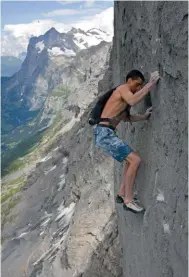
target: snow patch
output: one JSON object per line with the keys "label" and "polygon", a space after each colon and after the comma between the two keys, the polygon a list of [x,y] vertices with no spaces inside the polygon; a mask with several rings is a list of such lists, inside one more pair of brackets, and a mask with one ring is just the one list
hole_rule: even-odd
{"label": "snow patch", "polygon": [[70,49],[65,48],[64,51],[64,55],[71,57],[71,56],[75,56],[76,55],[74,51]]}
{"label": "snow patch", "polygon": [[108,33],[96,28],[94,28],[89,30],[88,29],[87,34],[91,34],[97,38],[98,39],[102,41],[103,40],[107,42],[111,42],[112,40],[112,34]]}
{"label": "snow patch", "polygon": [[65,232],[59,241],[51,246],[47,251],[43,253],[41,257],[34,263],[33,262],[33,266],[35,266],[45,259],[45,258],[47,259],[53,256],[54,253],[56,253],[56,250],[60,250],[60,248],[63,242],[67,236],[68,234],[68,229],[67,232]]}
{"label": "snow patch", "polygon": [[59,186],[58,191],[62,190],[63,187],[65,183],[65,175],[61,175],[60,178],[61,176],[61,181],[59,182]]}
{"label": "snow patch", "polygon": [[48,214],[45,210],[44,215],[41,219],[42,225],[41,223],[41,227],[46,227],[50,220],[51,220],[52,214]]}
{"label": "snow patch", "polygon": [[77,45],[80,50],[88,48],[85,46],[86,41],[83,39],[83,35],[79,34],[75,34],[75,38],[73,40],[76,45]]}
{"label": "snow patch", "polygon": [[75,123],[79,121],[80,120],[78,115],[78,118],[73,118],[64,126],[60,132],[61,133],[63,134],[71,130]]}
{"label": "snow patch", "polygon": [[70,56],[74,56],[76,55],[74,51],[70,49],[65,48],[64,50],[63,50],[58,47],[53,47],[52,49],[48,49],[48,52],[49,54],[52,58],[58,56],[62,55],[72,57]]}
{"label": "snow patch", "polygon": [[12,239],[12,240],[17,239],[19,239],[25,237],[26,234],[28,234],[28,232],[24,232],[22,233],[17,237]]}
{"label": "snow patch", "polygon": [[44,162],[50,159],[51,157],[52,156],[48,156],[44,157],[41,161],[42,162]]}
{"label": "snow patch", "polygon": [[51,219],[52,218],[49,218],[41,224],[41,227],[46,227],[47,225]]}
{"label": "snow patch", "polygon": [[58,47],[53,47],[52,49],[48,49],[48,52],[50,56],[57,56],[62,55],[65,53]]}
{"label": "snow patch", "polygon": [[43,41],[41,41],[37,43],[35,47],[37,49],[38,53],[41,53],[45,46]]}
{"label": "snow patch", "polygon": [[157,193],[157,187],[158,173],[159,175],[158,171],[158,169],[155,174],[155,182],[153,192],[153,196],[156,197]]}
{"label": "snow patch", "polygon": [[75,205],[76,205],[73,201],[69,206],[65,208],[63,204],[60,205],[58,209],[58,213],[59,213],[55,220],[56,221],[62,220],[61,221],[60,223],[64,223],[64,225],[70,224],[69,223],[70,221],[75,209]]}
{"label": "snow patch", "polygon": [[156,171],[155,178],[155,187],[156,187],[158,176],[158,171]]}
{"label": "snow patch", "polygon": [[83,75],[85,75],[85,72],[80,71],[82,70],[77,69],[75,69]]}
{"label": "snow patch", "polygon": [[46,176],[49,172],[50,172],[54,170],[55,168],[56,170],[56,166],[55,164],[52,168],[47,171],[44,172]]}
{"label": "snow patch", "polygon": [[73,39],[75,44],[77,45],[79,49],[86,49],[94,45],[98,45],[99,43],[103,41],[110,42],[112,41],[112,35],[105,32],[96,28],[93,28],[84,33],[83,32],[79,32],[74,34],[74,39]]}
{"label": "snow patch", "polygon": [[86,48],[90,47],[94,45],[98,45],[102,40],[103,42],[103,39],[97,35],[94,35],[89,33],[85,35],[83,34],[77,33],[79,34],[75,34],[74,43],[81,49],[88,49]]}
{"label": "snow patch", "polygon": [[[68,160],[67,156],[66,158],[65,156],[62,160],[62,162],[64,165],[67,164]],[[61,174],[60,178],[62,176]]]}

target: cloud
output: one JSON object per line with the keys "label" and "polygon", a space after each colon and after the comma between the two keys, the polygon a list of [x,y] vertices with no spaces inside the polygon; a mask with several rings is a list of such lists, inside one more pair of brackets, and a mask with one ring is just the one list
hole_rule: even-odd
{"label": "cloud", "polygon": [[47,20],[35,20],[30,23],[26,24],[19,24],[9,25],[5,25],[4,30],[7,34],[10,34],[17,38],[21,37],[25,37],[38,36],[45,33],[48,30],[52,27],[54,27],[60,31],[61,32],[68,31],[66,30],[70,27],[68,25],[60,22],[55,21],[51,19]]}
{"label": "cloud", "polygon": [[85,4],[86,7],[90,7],[94,5],[95,1],[93,0],[87,0]]}
{"label": "cloud", "polygon": [[18,57],[22,52],[26,52],[28,41],[29,40],[23,40],[21,41],[12,35],[10,34],[4,34],[3,36],[2,34],[1,49],[1,55],[4,56],[13,56],[11,55]]}
{"label": "cloud", "polygon": [[64,9],[54,10],[50,12],[44,13],[43,15],[47,17],[66,16],[64,15],[75,15],[91,13],[96,13],[100,11],[100,9],[98,8],[93,8],[89,9],[87,6],[86,9],[82,9],[78,10],[74,9]]}
{"label": "cloud", "polygon": [[83,29],[84,31],[88,30],[92,28],[97,28],[107,32],[113,35],[113,18],[114,14],[113,11],[113,7],[111,7],[100,13],[93,16],[89,16],[84,19],[77,22],[75,22],[74,27]]}
{"label": "cloud", "polygon": [[45,13],[42,15],[49,17],[59,16],[66,15],[74,15],[83,13],[83,11],[71,9],[58,9],[60,10],[56,10],[49,12]]}
{"label": "cloud", "polygon": [[[79,2],[82,3],[83,1],[80,0],[70,1],[70,0],[62,0],[62,1],[60,0],[60,1],[57,1],[59,3],[63,5],[72,4],[76,2]],[[88,2],[88,1],[85,1],[85,2]],[[89,1],[90,1],[90,0]],[[99,0],[100,1],[100,0]]]}
{"label": "cloud", "polygon": [[76,1],[78,0],[73,1],[65,0],[60,1],[62,0],[58,1],[57,2],[63,5],[75,3],[73,2],[80,2],[80,0]]}
{"label": "cloud", "polygon": [[5,25],[2,34],[2,40],[1,55],[11,55],[18,56],[22,52],[26,52],[28,43],[30,37],[34,36],[38,36],[43,34],[51,28],[53,27],[61,33],[69,31],[72,27],[80,28],[85,31],[92,28],[98,28],[107,32],[113,35],[113,7],[107,9],[102,12],[92,16],[86,16],[81,20],[77,20],[73,21],[68,24],[65,24],[59,21],[50,19],[42,20],[35,20],[30,23],[26,24]]}
{"label": "cloud", "polygon": [[72,4],[77,2],[81,3],[85,3],[85,6],[90,7],[99,2],[99,3],[104,2],[112,2],[113,4],[114,0],[102,0],[104,1],[100,0],[87,0],[83,1],[79,0],[72,1],[68,0],[57,0],[57,2],[63,5],[65,5]]}

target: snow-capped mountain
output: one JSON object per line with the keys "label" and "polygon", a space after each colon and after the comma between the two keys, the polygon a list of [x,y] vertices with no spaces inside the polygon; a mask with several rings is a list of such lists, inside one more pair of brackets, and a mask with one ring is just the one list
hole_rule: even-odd
{"label": "snow-capped mountain", "polygon": [[111,34],[109,34],[101,30],[97,29],[91,29],[87,31],[86,32],[80,29],[72,28],[69,32],[65,33],[59,33],[55,28],[51,28],[46,34],[37,38],[33,38],[29,41],[35,46],[35,48],[39,54],[43,51],[47,51],[48,54],[51,58],[63,55],[65,56],[72,57],[76,55],[80,50],[87,49],[92,46],[97,45],[101,42],[104,41],[109,42],[113,39],[112,38]]}
{"label": "snow-capped mountain", "polygon": [[113,35],[113,7],[111,7],[106,9],[101,12],[89,17],[90,18],[84,18],[70,24],[61,22],[54,20],[35,20],[29,23],[23,24],[16,24],[6,25],[3,27],[1,41],[1,56],[14,56],[18,58],[22,52],[26,52],[27,50],[28,43],[31,37],[38,37],[46,32],[51,28],[54,27],[58,32],[62,33],[66,33],[71,30],[72,27],[83,30],[87,33],[87,31],[94,28],[100,30],[104,31],[109,34],[110,41]]}
{"label": "snow-capped mountain", "polygon": [[111,34],[109,34],[99,29],[94,28],[89,30],[85,32],[80,29],[78,29],[72,28],[72,29],[69,34],[73,34],[73,40],[76,45],[81,49],[86,49],[94,45],[96,45],[100,43],[101,41],[105,41],[109,42],[113,39],[112,38]]}
{"label": "snow-capped mountain", "polygon": [[19,71],[15,73],[12,77],[2,79],[2,106],[3,130],[7,130],[7,124],[10,130],[29,120],[33,117],[42,109],[47,98],[56,87],[60,84],[64,84],[72,90],[74,90],[87,80],[88,76],[95,76],[96,79],[101,75],[101,71],[104,66],[107,53],[111,43],[107,42],[112,40],[108,34],[102,30],[92,29],[86,32],[80,29],[72,28],[68,33],[60,33],[54,28],[52,28],[43,35],[31,38],[27,50],[27,55]]}

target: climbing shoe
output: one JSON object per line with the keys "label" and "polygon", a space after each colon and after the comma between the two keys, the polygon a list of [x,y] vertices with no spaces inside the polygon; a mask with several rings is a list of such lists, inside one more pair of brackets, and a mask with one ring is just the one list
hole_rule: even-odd
{"label": "climbing shoe", "polygon": [[116,197],[116,202],[119,203],[123,203],[124,201],[122,197],[118,195]]}
{"label": "climbing shoe", "polygon": [[145,212],[145,209],[139,206],[134,199],[127,204],[123,203],[123,208],[126,210],[130,211],[134,213],[140,213]]}
{"label": "climbing shoe", "polygon": [[[123,203],[124,203],[124,202],[123,198],[119,195],[117,195],[116,198],[116,202],[120,204]],[[136,194],[134,192],[134,198],[133,196],[134,201],[137,201],[135,202],[139,201],[137,198]]]}

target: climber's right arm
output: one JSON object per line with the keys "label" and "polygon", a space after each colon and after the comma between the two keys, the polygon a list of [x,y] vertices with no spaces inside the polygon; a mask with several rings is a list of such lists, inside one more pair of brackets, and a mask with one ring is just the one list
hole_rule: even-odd
{"label": "climber's right arm", "polygon": [[124,90],[126,91],[120,90],[120,92],[121,96],[123,100],[131,106],[133,106],[140,102],[148,93],[155,85],[159,79],[159,73],[157,72],[153,72],[155,73],[151,74],[151,78],[149,82],[140,90],[134,94],[129,90]]}
{"label": "climber's right arm", "polygon": [[154,85],[151,83],[146,84],[141,90],[140,90],[134,94],[130,91],[129,90],[125,91],[120,91],[121,95],[121,96],[125,102],[129,104],[130,106],[134,106],[140,102],[147,94]]}

